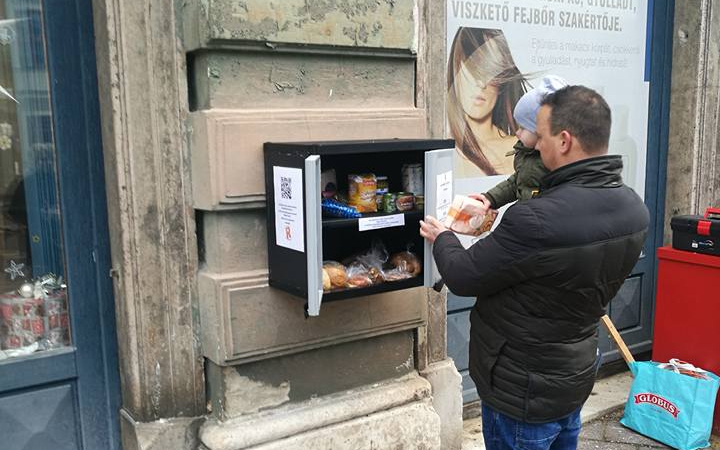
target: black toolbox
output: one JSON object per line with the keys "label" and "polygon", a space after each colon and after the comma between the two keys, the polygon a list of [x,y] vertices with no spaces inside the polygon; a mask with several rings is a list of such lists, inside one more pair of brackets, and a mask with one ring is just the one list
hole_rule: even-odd
{"label": "black toolbox", "polygon": [[676,249],[718,256],[720,256],[720,208],[708,208],[704,216],[696,215],[673,216],[671,220],[672,236],[672,247]]}

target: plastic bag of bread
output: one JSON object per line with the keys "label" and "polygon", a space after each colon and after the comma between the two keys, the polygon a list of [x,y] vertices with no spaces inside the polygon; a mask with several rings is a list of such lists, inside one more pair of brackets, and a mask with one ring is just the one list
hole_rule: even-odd
{"label": "plastic bag of bread", "polygon": [[367,287],[373,285],[373,281],[370,274],[370,270],[364,265],[357,262],[350,265],[347,270],[347,286],[350,288],[360,288]]}
{"label": "plastic bag of bread", "polygon": [[497,216],[497,211],[492,210],[485,214],[483,204],[479,201],[463,195],[456,195],[454,198],[444,222],[445,227],[453,231],[462,234],[477,236],[490,230],[494,221]]}
{"label": "plastic bag of bread", "polygon": [[363,253],[354,255],[342,260],[345,265],[349,267],[354,266],[357,271],[364,270],[367,274],[373,284],[378,284],[384,282],[384,278],[383,269],[388,260],[388,253],[385,246],[381,240],[376,238],[372,241],[370,249]]}
{"label": "plastic bag of bread", "polygon": [[375,238],[372,242],[371,247],[366,253],[357,257],[357,261],[367,267],[369,276],[374,284],[382,283],[384,280],[383,271],[383,267],[388,261],[388,253],[385,246],[381,240]]}
{"label": "plastic bag of bread", "polygon": [[[404,251],[391,255],[389,262],[399,271],[408,273],[411,277],[418,276],[422,270],[422,264],[417,256],[413,253],[409,251]],[[386,275],[386,281],[389,279]]]}
{"label": "plastic bag of bread", "polygon": [[376,193],[377,189],[377,180],[375,174],[361,174],[363,175],[350,174],[348,177],[348,204],[356,208],[360,213],[373,212],[377,211]]}
{"label": "plastic bag of bread", "polygon": [[326,290],[338,289],[347,287],[347,280],[348,278],[345,266],[335,261],[325,261],[322,268],[323,274],[323,289]]}
{"label": "plastic bag of bread", "polygon": [[396,268],[384,271],[383,274],[384,280],[387,282],[397,281],[405,279],[412,278],[413,276],[412,274],[403,268],[397,267]]}

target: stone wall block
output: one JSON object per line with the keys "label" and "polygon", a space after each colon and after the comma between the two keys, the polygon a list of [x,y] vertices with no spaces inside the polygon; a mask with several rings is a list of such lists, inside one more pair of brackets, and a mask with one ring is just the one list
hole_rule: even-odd
{"label": "stone wall block", "polygon": [[258,42],[271,48],[281,48],[285,46],[341,46],[349,48],[389,50],[399,52],[412,53],[416,51],[416,0],[364,0],[335,2],[329,1],[286,0],[274,2],[262,0],[193,0],[183,5],[184,46],[189,50],[201,48],[236,47]]}
{"label": "stone wall block", "polygon": [[203,51],[193,55],[191,61],[191,70],[194,98],[191,107],[196,110],[211,109],[279,109],[296,108],[300,105],[306,109],[336,108],[360,110],[386,108],[411,108],[415,106],[415,59],[410,57],[354,56],[350,54],[335,54],[331,55],[304,53]]}
{"label": "stone wall block", "polygon": [[267,267],[267,258],[266,213],[264,209],[252,209],[239,211],[202,212],[202,236],[204,269],[210,272],[221,273],[243,272],[263,269]]}
{"label": "stone wall block", "polygon": [[182,418],[165,419],[149,422],[136,422],[125,410],[121,410],[120,417],[121,433],[124,450],[196,450],[200,444],[198,436],[198,430],[205,421],[205,417]]}
{"label": "stone wall block", "polygon": [[268,286],[266,269],[239,273],[219,274],[200,271],[199,286],[203,354],[220,366],[280,356],[330,345],[418,327],[426,320],[425,288],[415,288],[323,304],[320,317],[304,318],[304,300]]}
{"label": "stone wall block", "polygon": [[210,420],[203,425],[200,431],[200,441],[208,450],[236,450],[248,448],[277,449],[348,449],[367,448],[370,441],[377,448],[418,449],[440,449],[439,419],[430,403],[430,384],[415,373],[406,376],[324,397],[286,405],[282,407],[224,421]]}
{"label": "stone wall block", "polygon": [[420,138],[427,137],[424,111],[411,108],[363,110],[307,110],[303,109],[265,110],[209,110],[192,113],[192,181],[194,205],[196,209],[211,210],[264,207],[265,192],[264,177],[263,146],[265,142],[287,142],[346,139]]}
{"label": "stone wall block", "polygon": [[213,416],[221,420],[251,414],[291,402],[299,402],[394,379],[413,372],[413,332],[409,330],[322,347],[309,352],[303,352],[232,366],[220,367],[211,362],[207,362],[207,377],[211,390],[209,394]]}
{"label": "stone wall block", "polygon": [[462,377],[458,371],[452,359],[446,358],[440,362],[433,363],[419,373],[430,382],[432,389],[432,404],[440,419],[441,425],[442,450],[460,450],[462,446],[463,426],[463,416]]}

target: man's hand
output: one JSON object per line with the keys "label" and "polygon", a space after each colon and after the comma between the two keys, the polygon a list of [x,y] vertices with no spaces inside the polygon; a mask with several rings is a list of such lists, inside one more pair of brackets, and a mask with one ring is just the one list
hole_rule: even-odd
{"label": "man's hand", "polygon": [[437,236],[441,233],[448,230],[441,222],[432,216],[426,216],[425,220],[420,220],[420,233],[422,237],[426,239],[432,243],[436,240]]}
{"label": "man's hand", "polygon": [[489,199],[483,194],[470,194],[467,196],[478,201],[479,201],[483,204],[484,212],[486,215],[491,208],[491,203]]}

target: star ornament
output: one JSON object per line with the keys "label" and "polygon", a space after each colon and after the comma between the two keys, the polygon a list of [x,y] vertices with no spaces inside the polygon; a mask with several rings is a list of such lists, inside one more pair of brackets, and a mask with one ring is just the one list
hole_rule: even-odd
{"label": "star ornament", "polygon": [[25,277],[25,276],[22,270],[26,264],[22,263],[18,264],[11,260],[10,262],[10,266],[3,270],[10,275],[11,280],[14,280],[18,277]]}

